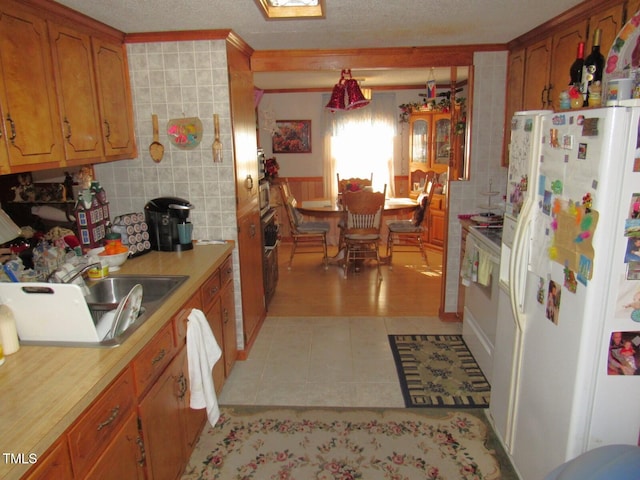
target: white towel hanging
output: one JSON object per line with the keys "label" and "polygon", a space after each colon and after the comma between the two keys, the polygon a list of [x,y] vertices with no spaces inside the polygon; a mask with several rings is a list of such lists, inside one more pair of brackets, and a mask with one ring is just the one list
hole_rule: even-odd
{"label": "white towel hanging", "polygon": [[212,426],[216,424],[220,415],[212,373],[213,366],[222,357],[222,352],[216,340],[205,316],[201,310],[193,309],[188,317],[187,332],[187,353],[190,389],[190,408],[195,409],[206,408],[208,420]]}

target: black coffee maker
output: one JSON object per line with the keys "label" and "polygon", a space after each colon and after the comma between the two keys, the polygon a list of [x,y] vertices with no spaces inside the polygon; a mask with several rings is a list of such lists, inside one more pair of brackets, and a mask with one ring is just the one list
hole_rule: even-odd
{"label": "black coffee maker", "polygon": [[191,240],[192,225],[188,220],[190,210],[194,208],[192,204],[187,200],[175,197],[161,197],[149,201],[144,207],[146,220],[149,230],[150,241],[152,249],[162,251],[180,251],[189,250],[193,248],[192,238]]}

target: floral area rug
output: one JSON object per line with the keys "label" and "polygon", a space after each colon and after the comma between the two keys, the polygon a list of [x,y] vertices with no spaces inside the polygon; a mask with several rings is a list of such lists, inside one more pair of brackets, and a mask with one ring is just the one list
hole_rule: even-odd
{"label": "floral area rug", "polygon": [[375,480],[379,479],[398,480],[428,479],[433,480],[479,480],[492,479],[513,480],[517,478],[493,432],[487,424],[482,411],[406,409],[369,409],[278,407],[238,407],[221,407],[222,414],[216,426],[207,425],[196,446],[182,480],[210,479],[303,480]]}
{"label": "floral area rug", "polygon": [[489,407],[490,386],[465,343],[461,335],[388,335],[400,381],[406,407],[439,407],[452,408]]}

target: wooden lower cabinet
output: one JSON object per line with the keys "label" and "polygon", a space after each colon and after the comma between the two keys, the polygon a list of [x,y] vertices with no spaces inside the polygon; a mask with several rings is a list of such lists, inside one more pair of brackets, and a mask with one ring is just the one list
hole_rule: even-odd
{"label": "wooden lower cabinet", "polygon": [[145,456],[145,452],[141,433],[138,429],[138,418],[134,411],[128,418],[122,430],[114,439],[101,456],[94,466],[90,469],[85,478],[89,480],[120,480],[124,479],[133,480],[144,480],[145,476],[144,472]]}
{"label": "wooden lower cabinet", "polygon": [[37,461],[34,469],[24,477],[27,480],[47,480],[51,479],[62,480],[70,480],[74,479],[68,447],[65,438],[57,443]]}
{"label": "wooden lower cabinet", "polygon": [[187,452],[183,441],[185,429],[184,425],[183,400],[187,393],[188,387],[187,383],[188,373],[184,369],[187,347],[183,347],[178,355],[170,364],[151,389],[139,404],[139,414],[144,435],[144,443],[146,456],[147,478],[155,480],[174,480],[182,475],[187,459]]}
{"label": "wooden lower cabinet", "polygon": [[190,409],[190,391],[186,336],[189,315],[194,308],[202,310],[205,314],[223,354],[212,372],[218,395],[237,358],[233,272],[232,258],[230,254],[218,269],[197,290],[156,334],[112,383],[84,412],[54,446],[49,449],[23,478],[30,480],[59,479],[122,480],[176,480],[181,477],[191,454],[207,420],[206,409]]}
{"label": "wooden lower cabinet", "polygon": [[440,194],[434,194],[430,207],[428,231],[428,243],[435,246],[444,247],[444,242],[445,232],[446,198]]}

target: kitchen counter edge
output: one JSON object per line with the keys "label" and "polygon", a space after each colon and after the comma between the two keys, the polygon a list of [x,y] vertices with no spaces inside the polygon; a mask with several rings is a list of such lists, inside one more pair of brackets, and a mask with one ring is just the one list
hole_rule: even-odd
{"label": "kitchen counter edge", "polygon": [[[41,456],[74,422],[82,413],[129,364],[142,349],[223,262],[233,251],[236,243],[229,241],[222,245],[195,245],[192,250],[180,252],[151,252],[128,260],[115,275],[189,275],[188,279],[120,346],[108,349],[98,348],[23,346],[17,353],[6,357],[6,363],[0,367],[0,449],[4,453],[0,463],[0,479],[18,479],[32,467],[28,462],[30,453]],[[11,462],[6,453],[16,455]]]}

